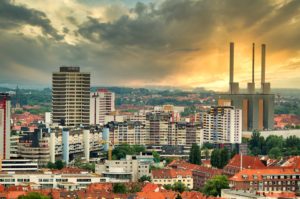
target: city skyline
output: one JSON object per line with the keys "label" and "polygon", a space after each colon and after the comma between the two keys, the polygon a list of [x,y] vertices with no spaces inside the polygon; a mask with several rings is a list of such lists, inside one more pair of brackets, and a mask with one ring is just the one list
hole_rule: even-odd
{"label": "city skyline", "polygon": [[0,85],[12,84],[27,85],[38,85],[42,87],[47,87],[51,85],[51,73],[57,71],[61,65],[71,65],[80,66],[83,72],[91,72],[91,85],[140,87],[155,86],[203,87],[210,89],[228,90],[229,57],[228,48],[229,41],[235,42],[235,80],[241,82],[241,88],[246,88],[246,83],[251,80],[252,42],[256,42],[255,78],[257,87],[260,87],[260,44],[267,43],[266,74],[267,81],[272,83],[272,88],[298,88],[299,83],[300,61],[298,37],[298,32],[300,25],[299,15],[300,1],[285,1],[281,0],[273,1],[247,0],[240,1],[236,0],[205,0],[201,1],[189,0],[159,0],[125,1],[117,0],[113,1],[103,0],[51,1],[17,0],[13,1],[5,0],[0,2],[1,46],[5,46],[0,53],[1,62]]}

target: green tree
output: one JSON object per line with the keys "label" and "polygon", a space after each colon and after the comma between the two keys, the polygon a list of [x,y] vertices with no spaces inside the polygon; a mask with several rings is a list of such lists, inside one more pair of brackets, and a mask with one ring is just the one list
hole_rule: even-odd
{"label": "green tree", "polygon": [[214,168],[215,167],[219,168],[220,162],[220,151],[219,149],[215,149],[212,151],[211,158],[211,164]]}
{"label": "green tree", "polygon": [[136,193],[141,191],[142,189],[142,188],[139,184],[135,184],[131,187],[130,192],[131,193]]}
{"label": "green tree", "polygon": [[136,145],[131,146],[127,144],[123,144],[114,148],[112,152],[113,159],[121,159],[126,157],[126,155],[136,155],[140,153],[145,151],[145,147],[144,146]]}
{"label": "green tree", "polygon": [[55,163],[55,169],[62,170],[60,169],[64,168],[65,165],[63,161],[61,160],[56,160]]}
{"label": "green tree", "polygon": [[221,196],[221,190],[224,189],[228,189],[229,187],[229,185],[227,177],[223,175],[218,175],[216,176],[215,176],[211,179],[206,182],[203,188],[203,192],[204,194],[209,196],[213,196],[218,197],[216,196]]}
{"label": "green tree", "polygon": [[282,155],[281,149],[278,147],[274,147],[270,150],[269,151],[268,156],[271,158],[276,159],[280,158]]}
{"label": "green tree", "polygon": [[214,145],[212,143],[206,142],[204,144],[203,142],[202,149],[213,149],[214,147]]}
{"label": "green tree", "polygon": [[187,187],[181,182],[175,182],[172,187],[172,190],[176,191],[181,193],[187,190]]}
{"label": "green tree", "polygon": [[125,184],[123,183],[115,183],[113,186],[113,193],[117,193],[122,194],[128,193],[128,190]]}
{"label": "green tree", "polygon": [[162,186],[167,190],[171,190],[172,189],[172,185],[168,184]]}
{"label": "green tree", "polygon": [[56,169],[56,165],[54,163],[50,162],[47,163],[47,168],[52,169]]}
{"label": "green tree", "polygon": [[192,145],[189,156],[189,162],[193,164],[196,164],[201,165],[201,154],[199,145],[198,145],[194,143],[193,145],[192,143]]}
{"label": "green tree", "polygon": [[50,197],[42,195],[42,194],[35,192],[32,192],[28,193],[28,194],[24,196],[24,195],[18,197],[18,199],[50,199]]}
{"label": "green tree", "polygon": [[283,147],[283,145],[284,141],[282,136],[271,135],[269,136],[268,136],[265,142],[266,144],[266,152],[268,153],[272,148],[277,147],[281,150]]}
{"label": "green tree", "polygon": [[225,167],[228,163],[230,158],[229,156],[229,152],[227,148],[226,147],[222,149],[220,153],[220,163],[219,168],[224,168],[224,165]]}
{"label": "green tree", "polygon": [[146,181],[151,182],[152,181],[150,176],[143,175],[139,180],[139,182],[145,182]]}
{"label": "green tree", "polygon": [[209,154],[210,156],[209,151],[206,147],[204,150],[205,159],[207,160],[210,158]]}
{"label": "green tree", "polygon": [[228,162],[230,158],[228,149],[226,147],[222,149],[214,149],[211,156],[211,164],[213,167],[217,167],[217,168],[221,169],[228,164]]}
{"label": "green tree", "polygon": [[154,158],[154,162],[157,163],[161,162],[160,161],[160,156],[158,152],[157,151],[153,151],[152,154]]}

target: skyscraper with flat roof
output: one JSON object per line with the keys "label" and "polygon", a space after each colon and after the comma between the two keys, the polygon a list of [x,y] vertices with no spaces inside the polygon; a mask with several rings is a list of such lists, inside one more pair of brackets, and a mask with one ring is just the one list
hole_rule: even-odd
{"label": "skyscraper with flat roof", "polygon": [[89,125],[90,95],[90,73],[84,72],[80,72],[80,67],[75,67],[61,66],[59,72],[54,72],[52,76],[52,122],[55,124],[60,124],[64,126],[68,126]]}

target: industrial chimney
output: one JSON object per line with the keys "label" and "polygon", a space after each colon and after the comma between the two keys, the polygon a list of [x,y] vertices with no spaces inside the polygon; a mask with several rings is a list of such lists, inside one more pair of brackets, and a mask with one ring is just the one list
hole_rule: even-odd
{"label": "industrial chimney", "polygon": [[255,92],[255,78],[254,74],[255,70],[255,43],[253,43],[252,48],[252,82],[250,83],[248,83],[248,93],[250,94],[254,94]]}
{"label": "industrial chimney", "polygon": [[261,57],[262,55],[261,60],[261,83],[264,84],[265,82],[265,63],[266,49],[266,45],[264,44],[262,44],[262,50],[261,54],[262,52]]}
{"label": "industrial chimney", "polygon": [[229,89],[230,94],[238,94],[239,92],[239,84],[235,82],[234,81],[234,43],[232,42],[230,42],[230,64],[229,62],[230,68],[230,78],[229,85],[230,89]]}
{"label": "industrial chimney", "polygon": [[266,64],[266,45],[264,44],[262,44],[261,59],[261,89],[263,94],[269,94],[271,89],[270,83],[266,83],[265,80],[265,72],[266,68],[265,70]]}

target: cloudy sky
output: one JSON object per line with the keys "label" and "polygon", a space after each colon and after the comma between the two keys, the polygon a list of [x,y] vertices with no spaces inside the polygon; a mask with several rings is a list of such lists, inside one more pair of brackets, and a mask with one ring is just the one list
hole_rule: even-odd
{"label": "cloudy sky", "polygon": [[51,73],[57,71],[60,65],[75,65],[80,66],[82,71],[91,72],[93,85],[131,86],[136,87],[153,86],[205,87],[213,89],[226,89],[228,84],[228,48],[230,40],[235,42],[235,81],[240,81],[243,88],[251,78],[251,59],[252,43],[256,42],[256,79],[259,86],[260,68],[260,45],[265,42],[267,46],[267,80],[272,83],[272,87],[289,88],[299,88],[300,82],[300,0],[160,0],[0,0],[0,85],[11,84],[42,86],[51,86]]}

